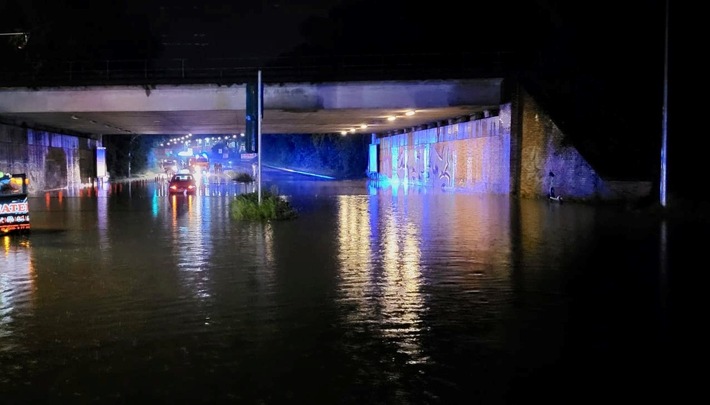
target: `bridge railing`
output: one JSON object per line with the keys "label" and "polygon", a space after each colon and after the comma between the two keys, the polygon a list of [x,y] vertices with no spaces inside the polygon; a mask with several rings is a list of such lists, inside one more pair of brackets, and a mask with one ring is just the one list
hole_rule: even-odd
{"label": "bridge railing", "polygon": [[223,83],[242,83],[255,78],[257,70],[261,70],[264,82],[362,80],[445,79],[499,76],[519,67],[521,60],[517,54],[502,52],[486,53],[463,53],[455,55],[434,54],[345,55],[283,57],[264,59],[259,58],[151,59],[121,60],[95,60],[69,61],[65,60],[28,62],[10,67],[6,65],[0,66],[0,86],[11,87],[21,86],[135,84],[202,83],[208,82]]}

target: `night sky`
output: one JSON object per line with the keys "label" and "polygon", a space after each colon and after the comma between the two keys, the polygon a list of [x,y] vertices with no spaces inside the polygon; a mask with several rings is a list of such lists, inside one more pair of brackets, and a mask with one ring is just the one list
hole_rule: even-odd
{"label": "night sky", "polygon": [[[514,52],[523,63],[514,74],[542,96],[552,115],[586,158],[606,177],[653,179],[658,177],[663,112],[665,0],[602,1],[582,3],[564,0],[467,1],[439,0],[430,3],[399,0],[268,0],[245,2],[219,0],[127,0],[110,2],[91,0],[0,0],[0,31],[31,30],[31,40],[22,50],[0,45],[0,59],[10,65],[32,61],[35,66],[50,60],[169,58],[239,58],[318,55],[438,54],[442,64],[451,56],[466,52]],[[671,80],[669,111],[669,160],[682,146],[672,139],[673,85]],[[688,166],[688,158],[677,158],[676,167]],[[668,77],[674,78],[673,63]],[[8,38],[0,38],[5,46]]]}

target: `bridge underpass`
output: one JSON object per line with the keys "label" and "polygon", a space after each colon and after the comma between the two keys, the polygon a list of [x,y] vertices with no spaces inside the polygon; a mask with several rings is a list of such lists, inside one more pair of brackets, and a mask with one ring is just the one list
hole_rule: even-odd
{"label": "bridge underpass", "polygon": [[[264,114],[261,130],[262,134],[338,134],[350,132],[371,135],[377,148],[378,175],[408,183],[486,193],[515,193],[524,197],[541,197],[547,194],[548,174],[554,172],[556,186],[572,199],[627,199],[648,194],[650,185],[645,182],[622,182],[604,180],[565,137],[546,112],[523,90],[509,95],[502,79],[480,79],[304,83],[265,83],[263,94]],[[29,174],[32,192],[81,183],[97,175],[96,152],[104,135],[235,135],[246,131],[247,83],[237,84],[208,84],[59,87],[33,89],[25,87],[0,87],[0,166],[11,172]]]}
{"label": "bridge underpass", "polygon": [[[191,85],[57,87],[36,89],[20,88],[0,88],[0,122],[9,125],[95,137],[112,134],[178,135],[193,134],[234,134],[244,132],[246,127],[247,84],[228,85],[203,84]],[[262,134],[296,133],[315,134],[352,132],[383,135],[444,124],[488,115],[499,108],[504,99],[502,79],[458,80],[309,83],[264,83]]]}
{"label": "bridge underpass", "polygon": [[[133,136],[138,135],[234,135],[246,132],[247,99],[248,83],[206,84],[122,85],[29,88],[25,87],[0,87],[0,153],[0,166],[17,173],[29,173],[33,192],[76,184],[83,184],[104,172],[95,155],[105,135]],[[323,83],[264,83],[261,134],[356,134],[377,135],[372,139],[434,128],[443,128],[456,123],[496,116],[504,99],[503,79],[480,79],[327,82]]]}

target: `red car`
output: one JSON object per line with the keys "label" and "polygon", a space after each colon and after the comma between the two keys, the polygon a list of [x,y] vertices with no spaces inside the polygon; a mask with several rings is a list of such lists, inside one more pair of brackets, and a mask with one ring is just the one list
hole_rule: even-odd
{"label": "red car", "polygon": [[188,194],[195,195],[197,191],[197,186],[196,181],[193,175],[185,173],[182,173],[173,175],[169,182],[168,191],[169,189],[169,194]]}

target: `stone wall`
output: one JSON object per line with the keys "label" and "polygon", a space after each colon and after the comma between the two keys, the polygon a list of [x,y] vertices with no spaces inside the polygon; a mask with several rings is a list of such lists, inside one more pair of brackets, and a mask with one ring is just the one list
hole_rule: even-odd
{"label": "stone wall", "polygon": [[30,194],[38,194],[48,190],[79,186],[90,182],[96,175],[96,166],[95,151],[100,141],[87,138],[36,130],[20,127],[0,124],[0,170],[12,173],[24,173],[28,176]]}
{"label": "stone wall", "polygon": [[518,88],[510,104],[502,104],[496,116],[379,138],[373,141],[378,145],[378,178],[393,182],[473,192],[516,195],[525,198],[546,198],[552,185],[556,194],[567,200],[588,201],[632,201],[648,196],[652,186],[650,182],[606,181],[602,179],[534,99],[522,89]]}
{"label": "stone wall", "polygon": [[518,101],[521,110],[520,141],[520,195],[524,198],[544,198],[548,195],[551,184],[555,189],[555,193],[568,200],[595,201],[634,200],[647,195],[651,187],[650,182],[626,182],[620,181],[608,182],[601,178],[534,99],[525,91],[519,90]]}

